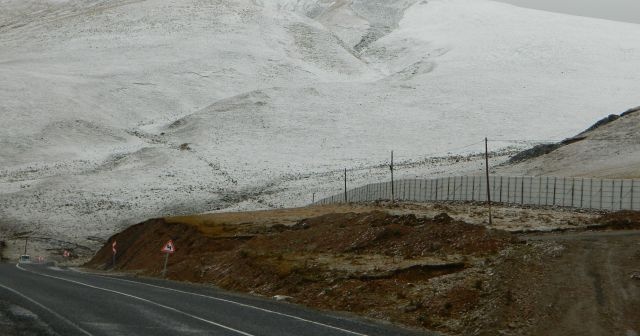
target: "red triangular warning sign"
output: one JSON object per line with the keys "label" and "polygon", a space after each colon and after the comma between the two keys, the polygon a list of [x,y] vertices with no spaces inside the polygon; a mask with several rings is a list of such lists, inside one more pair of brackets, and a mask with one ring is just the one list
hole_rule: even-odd
{"label": "red triangular warning sign", "polygon": [[161,252],[170,253],[174,253],[175,251],[175,249],[174,244],[172,240],[169,240],[165,245],[164,243],[163,249],[162,247]]}

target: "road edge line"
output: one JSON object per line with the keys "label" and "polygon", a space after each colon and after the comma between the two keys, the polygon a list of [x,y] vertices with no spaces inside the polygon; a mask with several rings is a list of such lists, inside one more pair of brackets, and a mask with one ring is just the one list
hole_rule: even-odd
{"label": "road edge line", "polygon": [[80,273],[89,274],[99,277],[111,279],[124,282],[128,282],[147,286],[176,292],[186,294],[197,296],[219,301],[233,304],[273,314],[287,317],[293,319],[317,325],[351,334],[359,336],[370,336],[368,335],[348,330],[334,326],[292,315],[275,311],[227,299],[196,293],[161,286],[125,279],[87,272],[82,272],[78,270],[73,270]]}
{"label": "road edge line", "polygon": [[[78,325],[59,314],[49,308],[29,297],[23,294],[16,290],[1,284],[0,283],[0,288],[7,290],[25,299],[39,307],[43,309],[57,318],[77,329],[87,336],[94,336],[92,334]],[[22,268],[19,265],[18,268]]]}
{"label": "road edge line", "polygon": [[110,289],[100,287],[73,280],[63,278],[37,272],[25,269],[21,267],[17,266],[21,270],[35,274],[41,276],[47,277],[80,285],[95,289],[113,293],[138,300],[144,302],[178,313],[182,314],[186,316],[233,332],[246,336],[256,336],[209,320],[188,313],[169,306],[164,305],[156,302],[129,294]]}

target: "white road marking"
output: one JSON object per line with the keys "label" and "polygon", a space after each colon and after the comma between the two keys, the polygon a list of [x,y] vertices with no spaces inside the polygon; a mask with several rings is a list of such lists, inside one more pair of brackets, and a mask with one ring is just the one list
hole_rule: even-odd
{"label": "white road marking", "polygon": [[25,299],[43,309],[53,315],[57,318],[72,326],[73,328],[77,329],[87,336],[93,336],[92,334],[76,324],[69,320],[52,310],[31,298],[13,289],[0,284],[0,288],[2,288],[15,294]]}
{"label": "white road marking", "polygon": [[207,298],[213,300],[224,302],[269,313],[282,316],[301,321],[321,326],[354,335],[363,336],[368,336],[368,335],[348,330],[338,327],[310,320],[296,316],[267,309],[222,298],[175,289],[146,283],[117,278],[115,277],[106,276],[90,273],[74,270],[81,273],[124,282],[128,282],[171,291],[186,294]]}
{"label": "white road marking", "polygon": [[113,293],[138,300],[147,303],[178,313],[203,322],[237,333],[241,335],[250,336],[255,336],[253,335],[218,323],[217,323],[182,311],[169,306],[164,305],[150,300],[139,297],[129,294],[117,291],[88,284],[81,282],[63,278],[41,273],[40,273],[25,269],[17,265],[18,268],[24,271],[32,273],[41,276],[47,277],[80,285],[95,289]]}

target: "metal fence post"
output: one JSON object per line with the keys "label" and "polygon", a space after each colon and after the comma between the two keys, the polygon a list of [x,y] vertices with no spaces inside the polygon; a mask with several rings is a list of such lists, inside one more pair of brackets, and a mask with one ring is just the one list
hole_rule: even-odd
{"label": "metal fence post", "polygon": [[453,180],[453,191],[452,195],[451,200],[455,201],[456,199],[456,178],[454,175]]}
{"label": "metal fence post", "polygon": [[630,206],[630,210],[634,210],[634,187],[635,181],[633,178],[631,181],[631,189]]}
{"label": "metal fence post", "polygon": [[402,193],[403,201],[407,201],[408,199],[408,188],[407,184],[408,180],[404,179],[402,181]]}
{"label": "metal fence post", "polygon": [[542,191],[542,177],[538,177],[539,181],[538,181],[539,186],[538,191],[538,205],[542,205],[542,199],[541,201]]}
{"label": "metal fence post", "polygon": [[465,195],[464,200],[466,201],[470,201],[472,197],[469,196],[469,190],[472,188],[469,186],[470,178],[469,176],[466,177],[465,190]]}
{"label": "metal fence post", "polygon": [[382,182],[381,185],[381,199],[387,199],[387,184],[386,182]]}
{"label": "metal fence post", "polygon": [[549,187],[549,178],[547,175],[546,179],[545,196],[545,206],[548,205],[548,201]]}
{"label": "metal fence post", "polygon": [[530,180],[529,187],[529,195],[528,204],[533,204],[532,194],[533,182],[533,177],[529,177],[529,182]]}
{"label": "metal fence post", "polygon": [[403,184],[404,184],[404,194],[405,200],[409,200],[411,196],[411,180],[405,180]]}
{"label": "metal fence post", "polygon": [[600,208],[602,211],[603,207],[603,196],[604,192],[603,187],[604,186],[603,179],[601,179],[600,182]]}
{"label": "metal fence post", "polygon": [[413,201],[416,201],[417,199],[417,195],[416,193],[418,189],[417,184],[418,186],[418,181],[417,179],[413,179],[412,188],[412,197]]}
{"label": "metal fence post", "polygon": [[417,199],[416,195],[417,187],[417,182],[419,182],[415,179],[413,179],[413,188],[412,192],[413,196],[412,195],[413,201],[416,201]]}
{"label": "metal fence post", "polygon": [[405,201],[409,199],[410,195],[410,189],[411,185],[410,184],[410,180],[404,180],[403,183],[403,196],[405,200]]}
{"label": "metal fence post", "polygon": [[472,188],[471,197],[471,201],[475,201],[475,176],[476,175],[472,176]]}
{"label": "metal fence post", "polygon": [[580,208],[583,208],[583,204],[584,190],[584,178],[581,178],[581,186],[580,203]]}
{"label": "metal fence post", "polygon": [[612,180],[611,185],[611,210],[614,210],[614,202],[615,184],[615,180]]}
{"label": "metal fence post", "polygon": [[511,177],[507,176],[507,181],[506,198],[506,203],[510,203],[510,181]]}
{"label": "metal fence post", "polygon": [[571,193],[571,207],[574,207],[574,195],[575,189],[574,191],[575,183],[575,178],[572,178]]}
{"label": "metal fence post", "polygon": [[619,210],[623,210],[622,209],[623,193],[624,181],[625,180],[620,180],[620,201]]}
{"label": "metal fence post", "polygon": [[562,201],[562,206],[564,207],[566,204],[566,197],[568,196],[566,183],[566,179],[564,176],[562,179],[562,197],[561,195]]}
{"label": "metal fence post", "polygon": [[593,197],[594,199],[593,190],[593,178],[590,178],[590,188],[589,205],[589,209],[593,209]]}
{"label": "metal fence post", "polygon": [[557,177],[554,177],[553,194],[553,204],[551,205],[555,206],[556,198],[556,189],[557,181]]}

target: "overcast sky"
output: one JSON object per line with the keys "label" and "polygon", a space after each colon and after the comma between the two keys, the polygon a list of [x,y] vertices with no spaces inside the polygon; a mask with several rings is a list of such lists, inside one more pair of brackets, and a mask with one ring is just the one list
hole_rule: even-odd
{"label": "overcast sky", "polygon": [[612,20],[640,23],[640,0],[498,0],[500,1],[531,8],[560,12],[576,15],[597,17]]}

